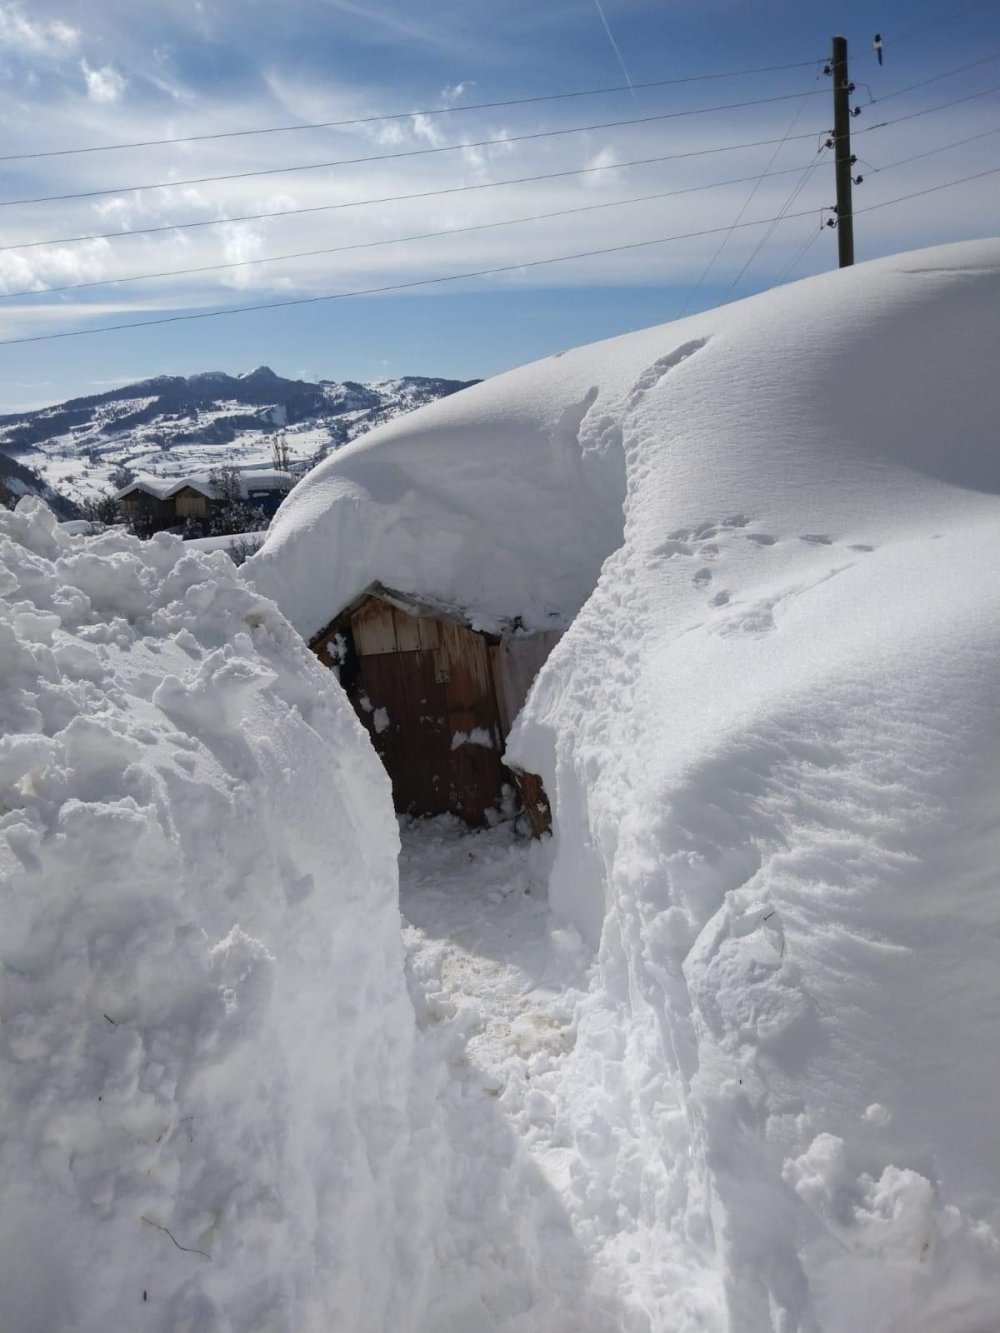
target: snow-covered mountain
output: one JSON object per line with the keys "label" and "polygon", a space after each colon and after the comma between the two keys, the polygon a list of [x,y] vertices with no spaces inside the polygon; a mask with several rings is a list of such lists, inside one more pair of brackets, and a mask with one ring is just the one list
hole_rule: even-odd
{"label": "snow-covered mountain", "polygon": [[100,394],[0,418],[0,452],[33,469],[56,492],[78,502],[98,497],[126,482],[131,471],[170,477],[231,463],[241,465],[270,461],[274,432],[283,429],[292,463],[307,464],[380,424],[467,386],[465,381],[411,376],[367,383],[287,379],[262,365],[240,376],[215,371],[188,376],[159,376]]}

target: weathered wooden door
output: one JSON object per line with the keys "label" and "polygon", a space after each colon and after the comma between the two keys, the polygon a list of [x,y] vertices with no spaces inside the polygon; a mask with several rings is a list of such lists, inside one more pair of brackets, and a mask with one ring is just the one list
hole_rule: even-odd
{"label": "weathered wooden door", "polygon": [[455,622],[412,614],[372,597],[351,616],[351,630],[359,667],[350,692],[393,783],[394,804],[398,812],[426,815],[454,812],[474,826],[483,823],[487,809],[500,805],[504,783],[511,779],[499,760],[503,741],[486,638]]}
{"label": "weathered wooden door", "polygon": [[451,808],[451,790],[449,768],[451,735],[448,719],[448,706],[444,683],[437,681],[433,650],[422,650],[371,655],[361,659],[358,683],[358,700],[361,716],[392,781],[395,810],[403,814],[442,814]]}

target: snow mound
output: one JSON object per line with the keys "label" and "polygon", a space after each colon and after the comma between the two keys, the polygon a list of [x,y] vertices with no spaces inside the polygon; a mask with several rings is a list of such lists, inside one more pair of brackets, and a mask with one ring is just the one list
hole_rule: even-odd
{"label": "snow mound", "polygon": [[414,1021],[405,989],[396,892],[397,834],[386,777],[340,691],[276,610],[242,583],[224,554],[195,554],[166,534],[144,544],[117,531],[82,540],[67,534],[38,500],[0,514],[0,880],[4,921],[0,979],[0,1281],[4,1328],[16,1333],[146,1328],[167,1331],[383,1329],[412,1327],[428,1253],[408,1111]]}
{"label": "snow mound", "polygon": [[596,979],[578,1014],[576,1045],[556,1077],[535,1086],[553,1106],[566,1198],[577,1236],[657,1331],[714,1328],[736,1333],[986,1329],[994,1326],[1000,1245],[1000,1125],[994,1112],[1000,1056],[1000,901],[993,882],[1000,857],[1000,583],[1000,379],[997,375],[1000,241],[982,241],[904,255],[824,276],[676,323],[590,346],[501,377],[377,431],[326,461],[287,501],[249,572],[308,636],[373,580],[467,607],[484,625],[519,615],[526,625],[573,622],[538,679],[509,747],[514,762],[542,775],[556,812],[550,903],[596,950]]}

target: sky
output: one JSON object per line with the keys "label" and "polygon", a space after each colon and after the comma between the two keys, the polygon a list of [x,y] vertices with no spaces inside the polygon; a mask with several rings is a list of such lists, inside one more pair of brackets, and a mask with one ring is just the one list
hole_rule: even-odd
{"label": "sky", "polygon": [[[836,266],[836,233],[823,225],[835,200],[832,154],[821,145],[832,127],[830,79],[822,72],[835,31],[848,37],[853,94],[857,261],[926,245],[998,233],[1000,218],[1000,0],[909,0],[821,5],[805,0],[292,0],[152,0],[126,8],[95,0],[0,0],[0,69],[6,128],[0,220],[0,413],[19,411],[159,374],[246,370],[260,363],[299,378],[375,380],[409,374],[480,378],[576,345],[671,319]],[[179,318],[203,312],[310,301],[204,319]],[[89,330],[162,318],[172,323],[98,333]],[[876,31],[883,39],[883,65],[872,48]],[[233,133],[282,126],[282,133]]]}

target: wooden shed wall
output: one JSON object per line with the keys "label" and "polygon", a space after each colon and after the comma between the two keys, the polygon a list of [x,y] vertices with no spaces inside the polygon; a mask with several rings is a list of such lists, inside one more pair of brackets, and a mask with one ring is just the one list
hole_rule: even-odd
{"label": "wooden shed wall", "polygon": [[487,810],[501,805],[504,785],[516,784],[533,831],[537,835],[550,827],[550,810],[539,778],[509,771],[500,763],[505,741],[535,676],[562,632],[490,636],[470,630],[456,620],[402,607],[374,592],[339,617],[312,645],[322,662],[340,667],[341,679],[392,780],[395,809],[401,813],[425,814],[456,813],[473,826],[483,823]]}
{"label": "wooden shed wall", "polygon": [[178,518],[199,517],[207,516],[209,508],[209,499],[201,492],[189,487],[185,487],[175,493],[172,499],[174,510]]}
{"label": "wooden shed wall", "polygon": [[485,638],[454,622],[412,615],[373,596],[350,615],[350,630],[357,659],[356,674],[348,688],[392,779],[396,810],[418,814],[457,813],[470,824],[482,824],[487,809],[499,805],[507,775],[500,761],[503,739]]}

